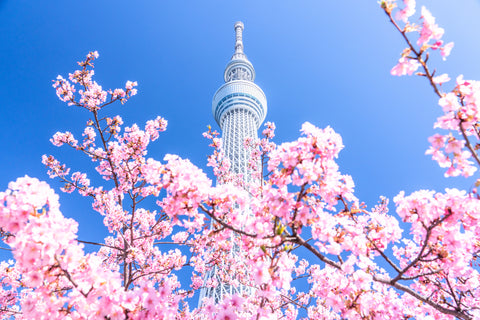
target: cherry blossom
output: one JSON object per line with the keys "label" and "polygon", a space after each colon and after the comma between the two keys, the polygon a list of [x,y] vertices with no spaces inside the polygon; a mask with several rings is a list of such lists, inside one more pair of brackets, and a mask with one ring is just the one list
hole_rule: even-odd
{"label": "cherry blossom", "polygon": [[[401,190],[390,205],[387,198],[380,196],[378,204],[369,208],[356,197],[354,179],[339,166],[338,159],[344,146],[341,136],[330,127],[320,128],[308,122],[301,126],[299,139],[278,144],[273,143],[275,124],[266,122],[261,139],[247,139],[243,145],[252,151],[248,164],[254,178],[250,182],[230,171],[230,164],[222,151],[220,135],[210,127],[204,134],[213,150],[207,161],[218,181],[215,185],[204,171],[187,159],[169,153],[157,159],[148,153],[150,143],[159,139],[168,122],[160,116],[143,124],[125,125],[121,116],[108,114],[106,106],[116,102],[125,103],[137,93],[138,82],[128,80],[123,88],[105,89],[94,80],[94,61],[100,56],[93,50],[67,78],[60,76],[53,82],[58,98],[68,105],[83,108],[91,115],[83,130],[58,132],[50,139],[54,146],[72,149],[92,162],[92,168],[72,169],[51,154],[41,157],[50,177],[63,181],[63,192],[76,192],[92,201],[92,209],[102,216],[107,236],[103,241],[95,242],[77,238],[78,224],[61,213],[58,196],[47,183],[25,176],[9,184],[7,190],[0,192],[0,238],[12,249],[13,260],[0,262],[0,318],[24,319],[293,319],[306,316],[310,319],[480,319],[480,273],[477,265],[480,248],[480,198],[477,193],[451,189],[443,191],[421,190],[407,194]],[[454,43],[443,44],[443,31],[426,8],[421,9],[421,26],[417,28],[408,21],[416,14],[415,1],[403,0],[403,9],[396,9],[394,1],[381,1],[380,5],[408,45],[398,63],[390,72],[394,75],[418,75],[426,78],[437,95],[443,115],[436,120],[435,128],[446,131],[429,137],[430,146],[426,153],[446,169],[445,176],[474,175],[480,162],[477,152],[480,82],[457,77],[453,90],[442,92],[449,78],[446,74],[437,75],[428,65],[428,53],[438,52],[443,59],[449,55]],[[217,287],[221,283],[233,289],[216,302],[208,297],[198,302],[199,290]],[[217,276],[205,281],[207,274],[214,271]],[[97,248],[86,253],[85,244]]]}
{"label": "cherry blossom", "polygon": [[399,60],[398,64],[392,68],[391,73],[391,74],[396,76],[411,75],[420,67],[420,65],[416,60],[407,58],[408,57],[401,57]]}
{"label": "cherry blossom", "polygon": [[401,20],[406,23],[408,20],[408,18],[412,16],[415,12],[416,1],[414,0],[403,0],[405,6],[403,10],[397,11],[396,15],[396,19],[399,20]]}

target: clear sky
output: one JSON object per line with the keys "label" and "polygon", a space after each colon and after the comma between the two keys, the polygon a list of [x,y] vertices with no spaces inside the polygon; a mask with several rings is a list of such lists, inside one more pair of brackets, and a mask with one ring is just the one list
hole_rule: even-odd
{"label": "clear sky", "polygon": [[[71,131],[79,136],[89,115],[83,110],[68,107],[57,99],[50,82],[59,74],[66,76],[89,51],[98,50],[100,57],[96,64],[96,80],[105,88],[123,87],[127,80],[138,81],[139,94],[124,105],[116,105],[105,111],[111,115],[120,114],[127,125],[141,124],[160,115],[169,120],[169,128],[151,148],[148,156],[160,159],[167,153],[179,154],[211,173],[205,165],[210,150],[201,134],[209,124],[217,127],[211,113],[211,98],[223,81],[223,71],[234,50],[234,22],[240,20],[245,24],[244,38],[245,52],[257,71],[256,83],[266,92],[268,103],[267,120],[277,123],[277,143],[295,139],[303,122],[308,121],[320,127],[331,126],[342,135],[346,147],[340,154],[341,171],[352,175],[356,184],[356,195],[371,207],[381,194],[392,199],[400,190],[435,189],[440,191],[447,187],[471,188],[471,180],[443,178],[443,170],[423,154],[428,146],[427,138],[434,133],[433,124],[441,110],[432,91],[425,80],[418,77],[392,77],[389,72],[405,45],[375,0],[320,1],[316,0],[292,1],[249,0],[245,1],[187,1],[183,0],[167,1],[44,1],[0,0],[0,189],[5,190],[8,182],[26,174],[50,182],[60,194],[58,182],[49,179],[40,160],[43,154],[54,154],[77,170],[89,163],[75,159],[77,154],[66,149],[53,147],[48,140],[57,131]],[[449,73],[453,79],[461,73],[468,79],[480,79],[480,1],[418,0],[418,6],[426,5],[446,31],[444,40],[455,42],[455,47],[448,61],[433,59],[440,73]],[[101,221],[91,208],[89,200],[73,195],[61,194],[62,213],[80,221],[80,238],[100,240],[95,225]]]}

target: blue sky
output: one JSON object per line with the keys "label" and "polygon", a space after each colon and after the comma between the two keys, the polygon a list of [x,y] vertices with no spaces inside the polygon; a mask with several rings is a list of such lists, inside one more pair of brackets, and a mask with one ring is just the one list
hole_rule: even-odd
{"label": "blue sky", "polygon": [[[427,138],[434,133],[433,124],[441,110],[432,91],[425,80],[417,77],[394,77],[388,74],[405,45],[375,1],[253,1],[100,1],[44,1],[0,0],[0,143],[0,189],[5,190],[8,182],[26,174],[47,181],[60,193],[58,183],[48,177],[40,160],[43,154],[54,154],[77,170],[89,163],[77,159],[78,154],[64,148],[53,147],[48,140],[57,131],[71,131],[79,136],[88,117],[86,112],[65,105],[57,99],[50,82],[59,74],[66,76],[89,51],[98,50],[101,56],[96,63],[96,80],[105,88],[123,87],[127,80],[138,81],[139,94],[124,105],[115,105],[106,111],[111,115],[120,114],[127,125],[142,124],[160,114],[169,121],[168,130],[153,144],[148,156],[160,159],[167,153],[179,154],[211,173],[205,165],[210,150],[201,134],[209,124],[217,127],[211,113],[211,98],[223,81],[223,69],[233,53],[234,41],[233,23],[241,19],[245,25],[244,38],[245,52],[257,71],[256,83],[266,92],[269,108],[266,120],[277,123],[277,143],[295,139],[303,122],[308,121],[320,127],[331,126],[342,135],[346,147],[340,154],[341,171],[352,175],[356,184],[356,195],[371,207],[381,194],[391,198],[402,190],[435,189],[440,191],[447,187],[471,188],[472,181],[461,179],[443,178],[443,170],[423,154],[428,146]],[[456,42],[451,57],[445,62],[432,58],[440,73],[464,74],[467,79],[480,79],[480,38],[480,2],[475,0],[460,1],[417,1],[419,6],[426,5],[446,31],[444,40]],[[80,221],[80,238],[98,240],[101,220],[91,208],[89,200],[75,195],[61,194],[62,213]]]}

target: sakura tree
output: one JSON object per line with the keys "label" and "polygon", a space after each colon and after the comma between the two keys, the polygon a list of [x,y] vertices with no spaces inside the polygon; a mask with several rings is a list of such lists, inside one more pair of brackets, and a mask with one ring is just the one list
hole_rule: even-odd
{"label": "sakura tree", "polygon": [[[63,192],[76,192],[91,199],[93,209],[102,215],[109,234],[94,252],[87,253],[77,237],[78,223],[61,215],[58,196],[47,183],[25,176],[10,183],[6,191],[0,193],[0,237],[11,248],[14,260],[0,262],[0,316],[5,319],[267,319],[308,317],[314,319],[480,319],[480,277],[477,259],[480,252],[480,200],[475,190],[468,192],[450,188],[441,193],[423,189],[408,195],[401,191],[394,199],[395,213],[389,213],[389,200],[381,197],[377,206],[368,209],[355,195],[353,178],[340,172],[336,159],[343,146],[341,137],[331,127],[321,129],[305,122],[298,140],[277,145],[273,141],[275,126],[268,122],[259,141],[244,141],[252,156],[249,165],[256,179],[248,184],[229,170],[228,160],[223,156],[218,133],[210,129],[205,135],[214,150],[208,161],[219,183],[215,186],[204,172],[188,160],[168,153],[161,161],[147,156],[148,147],[168,125],[165,119],[158,117],[141,127],[135,124],[125,128],[122,117],[109,115],[105,107],[118,102],[124,104],[137,93],[136,82],[128,81],[123,89],[105,90],[93,78],[97,52],[91,52],[67,78],[58,77],[53,84],[59,99],[91,114],[81,135],[58,131],[51,140],[54,145],[72,148],[92,162],[96,171],[87,169],[75,172],[52,155],[42,157],[50,176],[64,182]],[[414,0],[404,0],[399,9],[395,1],[380,1],[381,8],[406,42],[406,48],[391,73],[398,76],[416,74],[429,82],[444,112],[434,125],[443,131],[429,138],[431,146],[427,151],[446,171],[445,176],[473,176],[480,164],[479,123],[480,83],[458,76],[451,92],[442,85],[451,80],[447,74],[438,75],[427,63],[431,54],[449,55],[454,43],[443,43],[443,30],[425,7],[421,7],[418,25],[412,22],[416,11]],[[220,301],[196,301],[199,289],[217,286],[218,282],[250,288],[242,295],[227,295]],[[212,268],[217,268],[220,280],[203,281]],[[97,173],[105,183],[94,186],[89,177]]]}

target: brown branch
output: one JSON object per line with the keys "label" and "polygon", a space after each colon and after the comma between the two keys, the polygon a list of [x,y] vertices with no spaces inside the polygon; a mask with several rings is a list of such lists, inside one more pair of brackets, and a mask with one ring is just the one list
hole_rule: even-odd
{"label": "brown branch", "polygon": [[[61,262],[59,261],[57,256],[55,254],[55,259],[58,265],[58,268],[62,271],[64,275],[75,288],[86,298],[88,298],[88,294],[91,290],[87,293],[84,293],[82,290],[78,289],[78,285],[77,284],[72,278],[69,272],[61,267]],[[92,288],[93,290],[93,287]]]}
{"label": "brown branch", "polygon": [[219,219],[203,205],[201,204],[198,206],[209,216],[214,220],[225,228],[233,231],[239,234],[254,238],[256,238],[259,236],[255,234],[251,234],[244,231],[236,228],[226,223],[220,219]]}
{"label": "brown branch", "polygon": [[433,270],[429,272],[427,272],[413,276],[409,277],[401,277],[400,280],[405,280],[405,281],[418,279],[418,278],[427,276],[437,274],[443,271],[444,271],[444,269],[440,269],[438,270]]}
{"label": "brown branch", "polygon": [[433,80],[433,75],[428,68],[426,63],[428,60],[428,54],[424,61],[422,57],[423,51],[417,51],[406,34],[406,31],[399,26],[393,18],[390,12],[384,9],[384,11],[388,17],[390,21],[401,34],[408,46],[410,50],[414,53],[415,57],[414,59],[418,61],[422,66],[425,72],[424,76],[428,78],[431,85],[435,93],[440,97],[442,97],[442,93],[439,90],[436,84]]}
{"label": "brown branch", "polygon": [[379,276],[373,276],[373,279],[378,282],[385,284],[390,285],[399,290],[409,294],[419,300],[427,304],[437,310],[445,314],[448,314],[464,320],[471,320],[473,318],[463,312],[450,309],[443,307],[440,305],[416,292],[410,288],[397,282],[392,283],[391,279],[378,277]]}
{"label": "brown branch", "polygon": [[[423,51],[418,52],[412,44],[406,35],[406,32],[398,26],[398,25],[394,20],[391,14],[385,10],[384,10],[388,17],[390,21],[401,34],[404,39],[408,45],[411,51],[414,53],[415,57],[414,59],[418,61],[422,66],[425,72],[424,76],[428,79],[434,91],[439,98],[443,97],[443,95],[438,88],[437,84],[433,81],[433,77],[436,71],[430,72],[430,71],[427,65],[428,57],[427,53],[425,61],[422,58]],[[478,165],[480,165],[480,158],[475,151],[474,147],[471,144],[462,125],[464,122],[461,118],[459,125],[459,129],[466,143],[467,147],[470,151],[472,155],[475,159]],[[463,100],[461,103],[463,107],[464,105]]]}
{"label": "brown branch", "polygon": [[398,267],[384,252],[384,251],[379,248],[378,247],[373,240],[372,240],[367,236],[366,236],[367,238],[374,247],[374,248],[387,262],[390,266],[392,266],[399,274],[402,270]]}
{"label": "brown branch", "polygon": [[117,250],[121,251],[124,249],[118,247],[112,246],[105,244],[95,242],[80,240],[77,239],[77,242],[81,243],[94,245],[106,247]]}
{"label": "brown branch", "polygon": [[341,265],[328,258],[322,254],[315,248],[313,246],[298,235],[296,235],[291,241],[300,245],[304,247],[308,250],[323,262],[339,270],[341,270]]}
{"label": "brown branch", "polygon": [[[480,159],[478,155],[475,151],[475,148],[472,146],[470,141],[467,136],[464,128],[463,127],[464,120],[460,120],[459,126],[460,130],[461,133],[466,143],[467,148],[469,149],[472,155],[475,159],[478,165],[480,165]],[[462,100],[462,106],[464,105]]]}
{"label": "brown branch", "polygon": [[421,261],[421,260],[424,256],[423,254],[428,245],[428,242],[430,238],[433,229],[439,225],[449,217],[453,214],[453,213],[450,208],[447,208],[448,212],[445,216],[440,219],[438,219],[432,223],[429,227],[424,226],[425,230],[426,228],[426,233],[425,237],[424,242],[421,249],[416,258],[407,265],[404,269],[400,271],[396,277],[392,280],[392,283],[394,283],[401,279],[403,275],[404,274],[411,268],[419,262]]}
{"label": "brown branch", "polygon": [[461,302],[458,300],[453,288],[452,287],[450,282],[448,278],[448,275],[446,275],[445,278],[447,284],[450,291],[450,294],[454,300],[457,306],[456,308],[457,310],[461,308]]}

